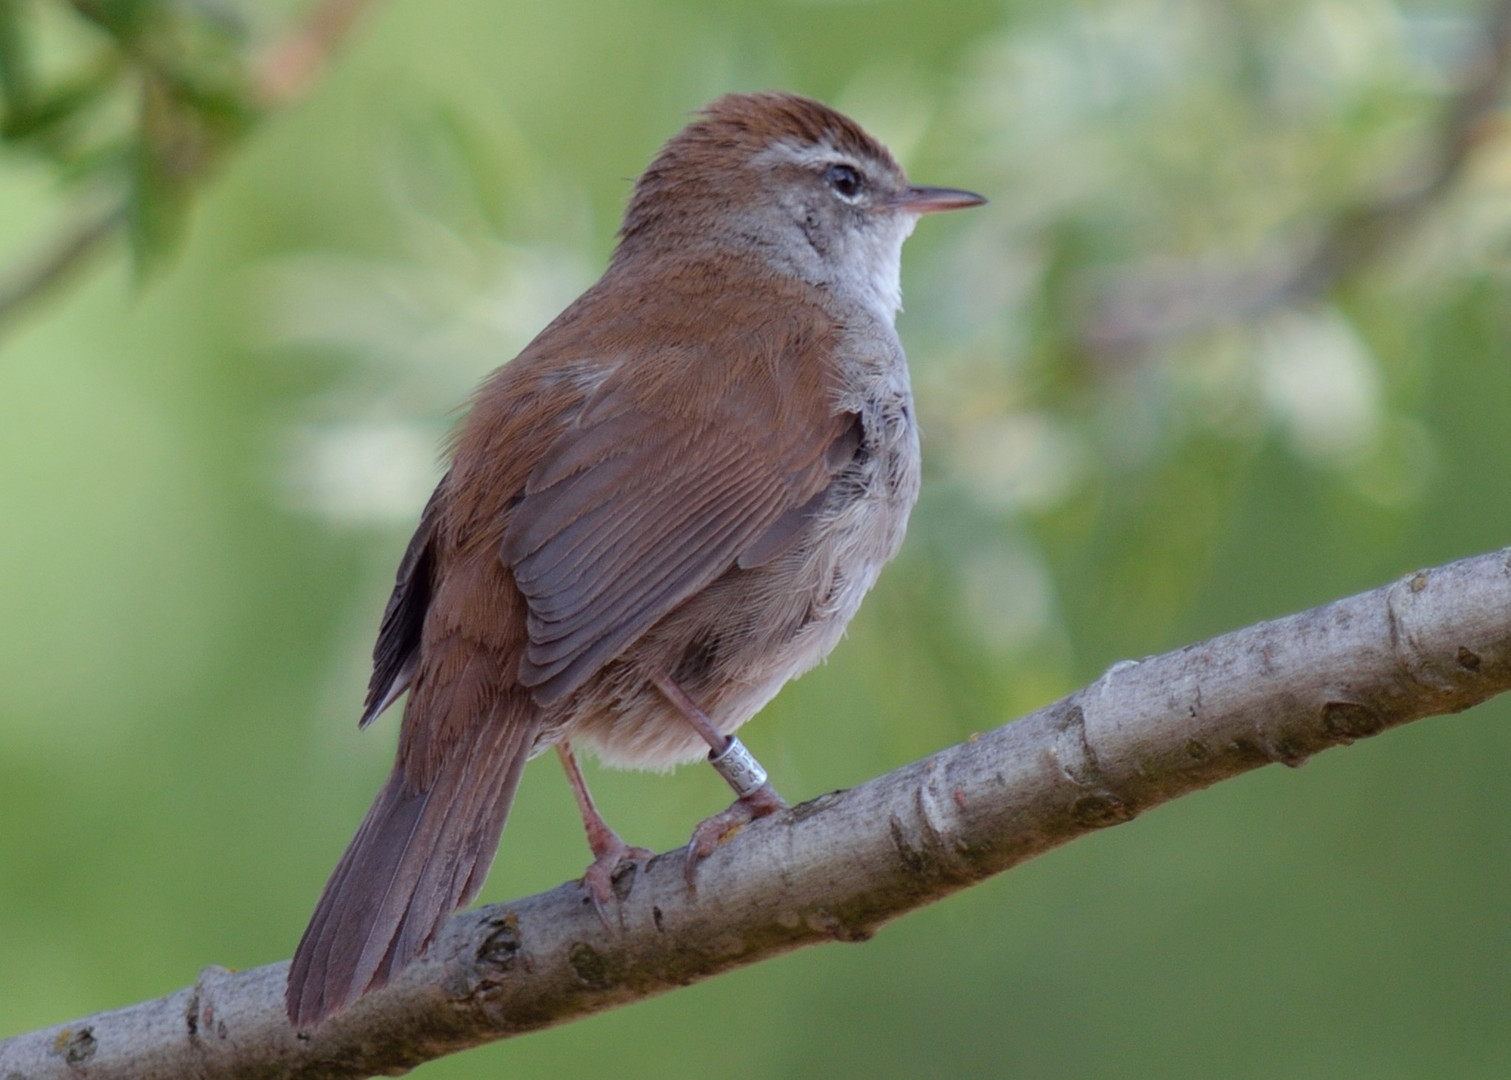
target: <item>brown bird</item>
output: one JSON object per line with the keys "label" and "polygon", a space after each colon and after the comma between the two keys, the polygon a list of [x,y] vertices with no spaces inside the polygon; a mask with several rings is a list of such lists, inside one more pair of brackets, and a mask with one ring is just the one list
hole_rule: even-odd
{"label": "brown bird", "polygon": [[408,690],[395,767],[328,882],[290,966],[286,1003],[293,1024],[306,1028],[388,981],[427,946],[449,914],[475,897],[491,864],[525,762],[553,746],[566,768],[595,857],[583,880],[602,912],[617,867],[650,853],[626,846],[595,811],[571,748],[586,745],[607,765],[661,769],[707,755],[735,789],[738,801],[694,831],[688,867],[712,851],[732,827],[785,806],[732,732],[833,648],[884,563],[896,553],[920,483],[918,442],[905,359],[895,331],[901,246],[921,214],[981,204],[972,192],[911,186],[887,149],[841,113],[795,95],[766,93],[722,97],[667,143],[635,186],[607,272],[514,359],[485,380],[454,440],[450,467],[423,511],[380,626],[363,726]]}

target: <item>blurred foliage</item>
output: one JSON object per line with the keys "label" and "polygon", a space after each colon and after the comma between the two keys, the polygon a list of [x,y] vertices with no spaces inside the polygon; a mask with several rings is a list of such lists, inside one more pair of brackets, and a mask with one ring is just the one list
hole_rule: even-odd
{"label": "blurred foliage", "polygon": [[[1472,148],[1425,206],[1335,277],[1294,272],[1374,207],[1418,192],[1453,153],[1446,127],[1466,83],[1485,73],[1484,8],[1451,0],[1115,0],[1051,2],[565,0],[549,5],[393,0],[306,100],[225,154],[250,122],[247,51],[289,12],[206,0],[0,1],[0,258],[20,257],[69,224],[86,190],[129,200],[138,253],[180,253],[140,295],[117,267],[9,330],[0,364],[0,1033],[16,1032],[176,989],[208,962],[247,966],[287,957],[330,868],[388,766],[394,723],[359,738],[354,725],[372,631],[458,403],[594,277],[606,258],[629,181],[692,108],[726,90],[781,86],[830,100],[890,142],[916,179],[985,191],[990,207],[921,225],[904,256],[907,343],[924,427],[927,483],[907,544],[828,666],[789,688],[748,730],[751,744],[792,799],[855,783],[1059,696],[1121,657],[1147,654],[1374,585],[1414,568],[1505,545],[1511,535],[1511,138],[1498,108],[1472,127]],[[1079,843],[900,923],[861,949],[815,949],[632,1008],[425,1067],[424,1077],[613,1071],[622,1076],[768,1075],[1493,1076],[1511,1071],[1507,712],[1503,701],[1322,757],[1299,772],[1265,770]],[[587,857],[565,785],[549,764],[529,770],[485,898],[499,900],[578,874]],[[707,769],[666,776],[591,774],[605,812],[631,841],[669,848],[726,797]],[[225,158],[186,232],[185,198],[202,156]]]}
{"label": "blurred foliage", "polygon": [[0,144],[12,153],[30,154],[48,164],[61,184],[120,205],[138,268],[173,250],[180,240],[192,191],[218,153],[247,131],[258,110],[247,66],[248,26],[237,9],[211,0],[73,0],[67,3],[38,0],[0,0]]}

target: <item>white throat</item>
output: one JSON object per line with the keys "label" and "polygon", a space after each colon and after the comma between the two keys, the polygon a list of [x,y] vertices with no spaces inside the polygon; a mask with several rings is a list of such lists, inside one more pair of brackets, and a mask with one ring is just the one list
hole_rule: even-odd
{"label": "white throat", "polygon": [[893,228],[876,228],[852,238],[856,250],[847,252],[832,286],[836,292],[859,303],[888,323],[893,323],[902,303],[900,276],[901,251],[904,242],[915,226],[917,217],[913,215],[896,215]]}

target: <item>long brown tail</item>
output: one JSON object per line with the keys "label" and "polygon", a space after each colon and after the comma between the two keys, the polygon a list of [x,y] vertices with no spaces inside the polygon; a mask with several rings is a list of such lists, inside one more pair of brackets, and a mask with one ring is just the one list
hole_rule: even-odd
{"label": "long brown tail", "polygon": [[534,741],[534,726],[496,716],[474,726],[472,736],[452,745],[430,784],[422,790],[407,790],[403,765],[398,763],[330,877],[291,963],[286,993],[287,1013],[296,1028],[310,1028],[362,995],[383,985],[425,949],[449,915],[475,898],[492,863],[507,814]]}

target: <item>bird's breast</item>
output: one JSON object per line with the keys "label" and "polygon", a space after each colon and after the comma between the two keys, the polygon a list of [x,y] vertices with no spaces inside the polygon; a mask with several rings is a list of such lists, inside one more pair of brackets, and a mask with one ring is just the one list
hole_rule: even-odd
{"label": "bird's breast", "polygon": [[920,490],[920,452],[910,384],[901,349],[893,340],[859,351],[842,370],[839,408],[860,415],[862,435],[855,457],[834,479],[824,509],[811,524],[799,573],[820,598],[813,615],[816,622],[838,623],[817,659],[827,652],[874,583],[882,566],[896,554],[902,543],[906,522]]}
{"label": "bird's breast", "polygon": [[832,651],[886,562],[898,552],[919,486],[919,447],[910,386],[900,345],[874,335],[839,368],[834,409],[860,417],[861,438],[854,454],[829,483],[823,503],[787,551],[754,569],[732,568],[661,621],[603,671],[562,716],[568,736],[591,747],[606,764],[642,768],[662,768],[703,757],[708,749],[648,681],[651,673],[669,674],[698,702],[722,731],[732,732],[762,708],[788,680],[812,668]]}

